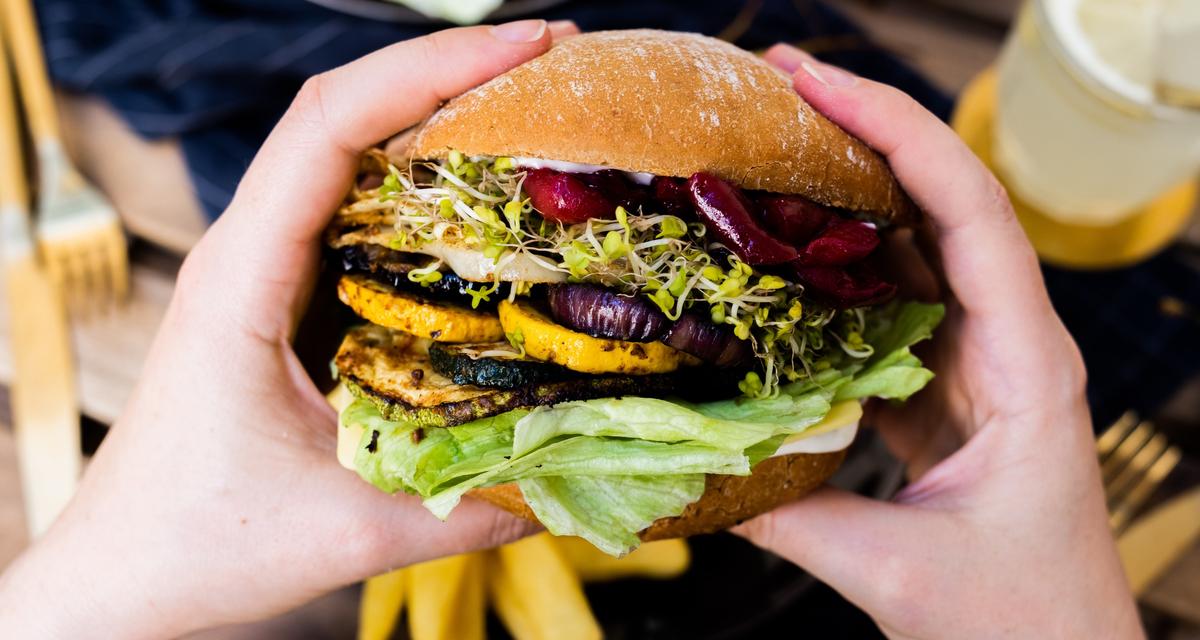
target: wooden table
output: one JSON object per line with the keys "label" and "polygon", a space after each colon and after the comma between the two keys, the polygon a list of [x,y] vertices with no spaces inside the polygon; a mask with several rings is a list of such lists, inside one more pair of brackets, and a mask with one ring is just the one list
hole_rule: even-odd
{"label": "wooden table", "polygon": [[[88,99],[64,96],[60,99],[69,149],[98,185],[111,194],[132,233],[151,240],[163,249],[136,243],[133,250],[132,298],[127,307],[106,315],[75,322],[73,333],[80,371],[81,405],[88,418],[108,425],[117,418],[132,389],[171,294],[180,257],[203,232],[204,222],[197,204],[192,197],[179,147],[171,142],[144,143],[105,107]],[[945,90],[954,93],[994,60],[1004,35],[1004,22],[1017,4],[1016,0],[936,0],[937,8],[918,0],[864,3],[853,0],[831,0],[863,26],[875,42],[896,52]],[[0,387],[0,569],[26,544],[6,397]],[[1200,582],[1200,551],[1200,546],[1145,598],[1151,606],[1200,621],[1196,589]],[[11,379],[13,366],[6,343],[0,346],[0,385]],[[7,312],[0,307],[0,334],[7,333]]]}

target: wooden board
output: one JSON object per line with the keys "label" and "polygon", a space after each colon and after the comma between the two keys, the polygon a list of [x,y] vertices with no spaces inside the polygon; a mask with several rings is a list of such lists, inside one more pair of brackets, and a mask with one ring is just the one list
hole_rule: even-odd
{"label": "wooden board", "polygon": [[[72,333],[79,374],[79,389],[83,414],[109,425],[117,418],[130,394],[172,293],[179,259],[153,250],[143,249],[134,252],[131,268],[131,294],[128,303],[120,309],[86,318],[75,318],[72,323]],[[13,374],[13,361],[9,343],[0,340],[0,385],[9,385]],[[8,336],[9,316],[4,297],[0,295],[0,335]],[[4,285],[0,281],[0,294]]]}
{"label": "wooden board", "polygon": [[844,12],[864,29],[875,43],[895,53],[928,77],[936,85],[950,93],[957,93],[977,74],[993,62],[1006,35],[1003,27],[933,6],[925,2],[901,1],[868,4],[858,0],[831,0],[830,4]]}

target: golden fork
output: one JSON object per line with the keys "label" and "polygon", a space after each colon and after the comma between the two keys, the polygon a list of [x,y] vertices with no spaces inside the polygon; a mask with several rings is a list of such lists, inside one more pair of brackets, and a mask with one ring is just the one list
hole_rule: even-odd
{"label": "golden fork", "polygon": [[1132,517],[1142,506],[1169,473],[1180,462],[1181,452],[1177,447],[1170,445],[1163,433],[1158,433],[1150,422],[1139,420],[1134,413],[1126,413],[1096,439],[1097,453],[1100,459],[1101,473],[1110,516],[1109,525],[1116,534],[1123,531]]}
{"label": "golden fork", "polygon": [[19,467],[29,530],[32,537],[45,530],[72,496],[81,465],[79,419],[67,323],[57,285],[47,275],[37,256],[29,219],[28,182],[25,175],[15,96],[12,89],[4,47],[0,47],[0,247],[10,323],[10,338],[14,372],[11,390],[12,412]]}
{"label": "golden fork", "polygon": [[111,203],[82,177],[65,154],[55,107],[30,0],[2,0],[0,13],[5,45],[10,47],[24,109],[35,146],[38,172],[36,231],[40,251],[47,271],[63,292],[71,309],[83,311],[106,307],[125,298],[129,283],[127,247],[120,221]]}

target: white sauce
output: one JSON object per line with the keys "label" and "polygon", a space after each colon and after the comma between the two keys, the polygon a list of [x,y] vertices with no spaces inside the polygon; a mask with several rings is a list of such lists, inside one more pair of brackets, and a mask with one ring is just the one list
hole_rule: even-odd
{"label": "white sauce", "polygon": [[[542,159],[537,158],[513,157],[514,162],[518,167],[529,168],[541,168],[570,173],[591,173],[614,168],[601,165],[593,165]],[[654,177],[652,173],[622,171],[628,179],[637,184],[648,185]]]}

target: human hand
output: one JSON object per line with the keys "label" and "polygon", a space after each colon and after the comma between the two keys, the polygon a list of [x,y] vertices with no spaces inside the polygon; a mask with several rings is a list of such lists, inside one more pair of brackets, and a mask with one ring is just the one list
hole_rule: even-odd
{"label": "human hand", "polygon": [[766,53],[767,60],[793,74],[795,89],[818,110],[884,155],[904,188],[928,215],[951,298],[944,323],[924,359],[938,378],[905,406],[874,405],[863,421],[876,427],[893,453],[907,464],[913,482],[887,504],[828,488],[745,524],[738,533],[806,568],[870,614],[888,636],[896,638],[1067,637],[1141,637],[1138,618],[1108,531],[1089,415],[1084,396],[1085,372],[1079,352],[1049,303],[1034,253],[1020,228],[1004,189],[951,130],[901,92],[821,63],[792,46],[778,45]]}
{"label": "human hand", "polygon": [[0,580],[0,637],[174,637],[198,628],[258,618],[287,609],[337,587],[386,570],[435,557],[504,543],[529,531],[521,520],[483,503],[464,503],[444,525],[432,516],[413,497],[384,495],[335,462],[336,417],[301,367],[290,343],[311,291],[319,264],[321,232],[351,184],[361,151],[428,116],[439,103],[547,50],[553,37],[578,31],[573,25],[530,20],[501,26],[454,29],[397,44],[308,81],[249,168],[229,208],[190,254],[180,271],[178,286],[131,401],[93,459],[73,501],[52,528]]}

